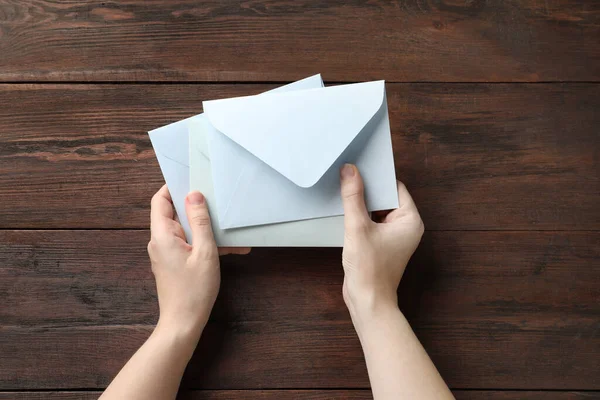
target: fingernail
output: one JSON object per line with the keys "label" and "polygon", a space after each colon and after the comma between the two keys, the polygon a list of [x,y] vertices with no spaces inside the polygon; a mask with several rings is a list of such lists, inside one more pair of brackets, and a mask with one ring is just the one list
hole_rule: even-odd
{"label": "fingernail", "polygon": [[202,193],[201,193],[197,191],[193,191],[195,192],[191,192],[188,196],[188,200],[190,204],[195,205],[200,205],[204,204],[205,200],[205,198]]}
{"label": "fingernail", "polygon": [[341,175],[342,179],[345,179],[353,177],[355,173],[355,167],[351,164],[346,164],[342,167],[341,171]]}

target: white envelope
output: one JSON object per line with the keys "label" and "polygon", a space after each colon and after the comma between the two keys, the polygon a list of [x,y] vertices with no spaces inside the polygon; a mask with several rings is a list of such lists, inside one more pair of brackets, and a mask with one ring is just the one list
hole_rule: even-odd
{"label": "white envelope", "polygon": [[185,198],[189,192],[189,146],[188,123],[199,116],[195,116],[156,129],[149,132],[149,136],[157,158],[160,167],[174,204],[175,209],[188,240],[191,244],[191,233],[185,210]]}
{"label": "white envelope", "polygon": [[206,136],[210,126],[205,116],[201,115],[189,122],[190,152],[190,190],[199,190],[205,196],[211,217],[213,232],[218,246],[249,246],[253,247],[272,246],[280,246],[301,247],[305,246],[320,247],[339,247],[343,246],[344,228],[343,216],[331,217],[266,225],[229,229],[222,229],[215,215],[216,204],[211,173],[211,165]]}
{"label": "white envelope", "polygon": [[224,229],[323,217],[343,214],[340,192],[339,168],[347,161],[357,165],[364,179],[367,208],[371,211],[397,208],[398,204],[394,163],[384,81],[362,83],[280,93],[268,93],[261,95],[203,102],[205,114],[209,121],[209,147],[219,223]]}
{"label": "white envelope", "polygon": [[[189,143],[188,125],[192,121],[203,118],[201,114],[156,129],[149,132],[149,136],[157,157],[162,172],[173,200],[174,206],[189,242],[191,242],[191,233],[186,214],[184,200],[190,190]],[[343,222],[339,217],[334,217],[305,222],[313,222],[308,226],[301,226],[302,230],[316,231],[321,230],[328,233],[328,238],[321,238],[323,242],[322,246],[341,246],[343,235],[338,234]],[[277,245],[282,242],[278,240],[271,244],[268,237],[264,237],[262,241],[253,239],[246,241],[247,237],[238,234],[228,238],[223,243],[216,241],[219,246],[259,246],[253,242],[260,242],[262,246]],[[320,87],[324,86],[320,75],[315,75],[276,89],[272,91],[299,90]],[[284,230],[295,229],[295,223],[279,224],[279,228]],[[299,246],[303,243],[290,242],[282,245]],[[209,169],[203,172],[210,178],[211,174]],[[305,244],[319,246],[317,241]],[[198,171],[195,175],[201,177],[202,171]],[[330,228],[335,225],[335,229]]]}

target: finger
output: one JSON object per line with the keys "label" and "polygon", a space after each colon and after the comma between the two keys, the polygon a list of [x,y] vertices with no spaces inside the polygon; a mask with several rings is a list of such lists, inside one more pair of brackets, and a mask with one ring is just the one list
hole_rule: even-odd
{"label": "finger", "polygon": [[363,225],[371,222],[366,207],[364,197],[364,185],[358,169],[353,164],[345,164],[340,171],[341,179],[341,194],[345,216],[344,219],[346,228],[350,228]]}
{"label": "finger", "polygon": [[397,181],[398,194],[399,200],[399,208],[393,211],[386,216],[383,222],[390,222],[395,220],[400,217],[407,215],[419,215],[416,205],[413,200],[405,185],[401,182]]}
{"label": "finger", "polygon": [[399,202],[399,207],[402,208],[415,209],[416,211],[416,206],[411,196],[406,187],[401,181],[397,181],[398,196]]}
{"label": "finger", "polygon": [[174,228],[174,232],[176,236],[177,236],[183,240],[186,241],[185,233],[181,224],[181,222],[178,214],[175,211],[174,220],[175,224]]}
{"label": "finger", "polygon": [[252,248],[248,247],[222,247],[218,249],[219,251],[219,255],[226,255],[231,254],[246,255],[250,253]]}
{"label": "finger", "polygon": [[195,250],[214,248],[216,248],[209,215],[208,209],[204,195],[197,191],[192,191],[186,198],[186,211],[192,234],[192,245]]}
{"label": "finger", "polygon": [[174,214],[173,206],[167,186],[163,185],[152,198],[151,203],[151,230],[161,230],[166,228],[170,225],[168,221],[173,220]]}

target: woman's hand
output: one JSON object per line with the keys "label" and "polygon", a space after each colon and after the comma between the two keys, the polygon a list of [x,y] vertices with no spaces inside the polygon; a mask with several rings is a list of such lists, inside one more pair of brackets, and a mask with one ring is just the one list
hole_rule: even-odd
{"label": "woman's hand", "polygon": [[343,253],[343,265],[345,273],[343,288],[344,299],[347,305],[364,352],[374,399],[416,398],[421,399],[450,399],[454,398],[398,307],[397,298],[397,288],[409,260],[419,243],[424,230],[424,226],[414,203],[404,185],[398,181],[399,207],[391,212],[374,213],[374,221],[369,217],[364,200],[364,186],[358,170],[352,165],[346,165],[341,169],[342,193],[345,215],[345,237]]}
{"label": "woman's hand", "polygon": [[[163,186],[153,197],[151,205],[151,238],[148,249],[157,286],[160,314],[158,325],[152,334],[121,370],[102,395],[101,399],[175,399],[184,370],[193,353],[214,304],[220,285],[219,254],[213,235],[205,199],[199,192],[191,192],[186,199],[186,209],[193,236],[193,246],[188,245],[181,225],[175,220],[173,206],[167,186]],[[221,249],[222,254],[232,253],[243,254],[248,253],[250,248]]]}
{"label": "woman's hand", "polygon": [[148,251],[156,281],[160,313],[158,329],[174,330],[180,334],[190,335],[197,340],[208,320],[220,287],[220,270],[219,255],[234,253],[239,254],[248,254],[250,248],[229,248],[217,249],[212,230],[208,210],[204,196],[199,192],[191,192],[186,199],[186,210],[193,237],[192,246],[186,242],[184,232],[180,224],[175,220],[173,206],[166,184],[152,197],[151,210],[151,239],[148,245]]}
{"label": "woman's hand", "polygon": [[377,212],[373,214],[374,220],[370,218],[365,205],[363,181],[357,168],[353,165],[346,164],[341,170],[342,196],[345,214],[345,235],[343,253],[343,264],[345,275],[343,289],[344,299],[356,323],[363,317],[363,312],[370,312],[377,308],[392,306],[397,308],[397,288],[409,260],[420,242],[424,229],[423,223],[412,199],[405,186],[398,181],[399,208],[389,212]]}

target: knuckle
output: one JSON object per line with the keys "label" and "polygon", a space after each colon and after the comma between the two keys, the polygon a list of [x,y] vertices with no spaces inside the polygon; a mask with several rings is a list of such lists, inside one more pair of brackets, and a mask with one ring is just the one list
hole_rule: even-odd
{"label": "knuckle", "polygon": [[165,232],[159,231],[155,232],[151,232],[151,239],[149,243],[149,247],[153,248],[151,249],[156,249],[160,243],[164,241],[166,236]]}
{"label": "knuckle", "polygon": [[414,211],[411,211],[409,215],[410,221],[415,227],[421,227],[423,224],[422,220],[418,212]]}
{"label": "knuckle", "polygon": [[207,243],[203,243],[197,247],[195,256],[197,260],[202,261],[218,259],[218,251],[216,247],[212,246]]}
{"label": "knuckle", "polygon": [[207,213],[198,213],[193,216],[192,217],[192,221],[195,225],[200,226],[210,226],[210,219]]}
{"label": "knuckle", "polygon": [[344,199],[348,200],[352,200],[361,198],[362,194],[362,191],[357,188],[350,188],[352,189],[345,190],[342,195]]}
{"label": "knuckle", "polygon": [[424,224],[418,212],[412,212],[409,214],[409,218],[408,220],[411,225],[414,229],[414,231],[419,234],[418,235],[422,236],[424,232]]}
{"label": "knuckle", "polygon": [[156,252],[161,248],[172,246],[177,241],[177,237],[173,233],[173,232],[169,230],[154,232],[151,235],[151,239],[148,245],[148,251]]}
{"label": "knuckle", "polygon": [[151,199],[151,207],[155,205],[154,204],[159,200],[159,194],[158,192],[154,194]]}
{"label": "knuckle", "polygon": [[156,247],[156,243],[155,242],[151,240],[148,244],[147,249],[150,261],[153,269],[154,269],[154,265],[157,257],[158,252]]}
{"label": "knuckle", "polygon": [[151,239],[149,243],[148,244],[147,249],[150,256],[152,256],[159,253],[160,243],[155,239]]}

